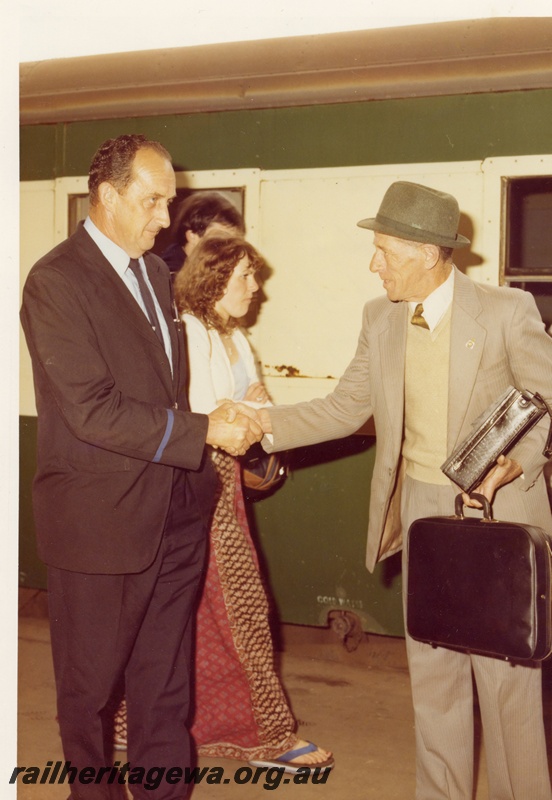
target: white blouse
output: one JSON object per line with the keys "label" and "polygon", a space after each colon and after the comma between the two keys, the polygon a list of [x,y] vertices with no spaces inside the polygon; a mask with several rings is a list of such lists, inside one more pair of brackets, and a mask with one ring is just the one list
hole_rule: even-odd
{"label": "white blouse", "polygon": [[[220,334],[214,329],[207,329],[199,319],[186,312],[182,317],[186,330],[189,358],[189,401],[192,412],[209,413],[215,409],[221,400],[233,400],[236,388],[234,373]],[[259,378],[252,350],[246,337],[240,329],[236,327],[232,334],[232,340],[244,365],[250,384],[258,382]]]}

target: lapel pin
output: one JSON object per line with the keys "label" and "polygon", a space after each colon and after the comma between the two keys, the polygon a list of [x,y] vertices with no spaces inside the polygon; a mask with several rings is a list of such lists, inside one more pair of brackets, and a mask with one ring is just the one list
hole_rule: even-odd
{"label": "lapel pin", "polygon": [[466,348],[471,349],[475,346],[475,340],[471,339],[466,342]]}

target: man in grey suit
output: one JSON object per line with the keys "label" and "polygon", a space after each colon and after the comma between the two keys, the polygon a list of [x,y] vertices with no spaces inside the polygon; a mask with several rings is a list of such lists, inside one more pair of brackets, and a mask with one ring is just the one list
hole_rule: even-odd
{"label": "man in grey suit", "polygon": [[[411,521],[425,515],[451,515],[457,490],[439,468],[452,449],[470,433],[472,423],[511,384],[537,392],[552,403],[552,340],[548,337],[531,294],[518,290],[477,284],[456,269],[452,261],[453,249],[470,243],[458,233],[459,210],[456,198],[428,187],[401,181],[389,186],[376,217],[359,221],[359,226],[373,230],[375,251],[369,268],[380,275],[386,295],[366,303],[356,354],[334,391],[324,399],[260,411],[264,432],[273,436],[273,446],[264,438],[266,449],[281,450],[345,436],[354,432],[373,414],[376,429],[377,449],[371,492],[366,565],[371,572],[377,562],[400,550]],[[406,636],[416,726],[416,799],[421,800],[467,800],[474,795],[473,674],[477,686],[488,766],[489,796],[494,800],[550,800],[551,793],[543,722],[541,672],[538,664],[516,664],[424,645]],[[552,520],[542,473],[547,424],[544,419],[505,457],[501,458],[476,490],[493,502],[496,518],[535,524],[552,533]],[[464,494],[465,504],[474,507],[479,504]]]}

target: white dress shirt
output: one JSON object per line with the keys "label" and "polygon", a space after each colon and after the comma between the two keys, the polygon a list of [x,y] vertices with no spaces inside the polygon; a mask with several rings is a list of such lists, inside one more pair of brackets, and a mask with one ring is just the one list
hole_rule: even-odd
{"label": "white dress shirt", "polygon": [[[126,252],[99,230],[88,216],[84,222],[84,227],[104,256],[125,284],[147,318],[148,317],[136,276],[129,267],[130,258]],[[145,267],[144,261],[141,256],[138,261],[147,286],[151,292],[158,318],[166,353],[172,370],[172,350],[168,327]]]}
{"label": "white dress shirt", "polygon": [[[423,302],[423,316],[429,327],[430,332],[435,329],[448,309],[452,302],[454,290],[454,267],[448,278],[427,297]],[[408,302],[409,308],[412,316],[419,302]]]}

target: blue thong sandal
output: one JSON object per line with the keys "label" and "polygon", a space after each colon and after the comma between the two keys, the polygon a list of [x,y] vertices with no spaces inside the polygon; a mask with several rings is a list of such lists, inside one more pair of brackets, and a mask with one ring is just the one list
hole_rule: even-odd
{"label": "blue thong sandal", "polygon": [[311,770],[318,769],[332,769],[335,763],[333,757],[331,757],[321,762],[313,764],[297,764],[291,763],[297,758],[305,754],[313,752],[318,749],[317,745],[309,742],[306,746],[301,747],[288,751],[278,758],[273,760],[253,760],[249,761],[250,765],[258,767],[273,768],[283,768],[284,772],[292,774],[297,774],[298,770],[307,768]]}

